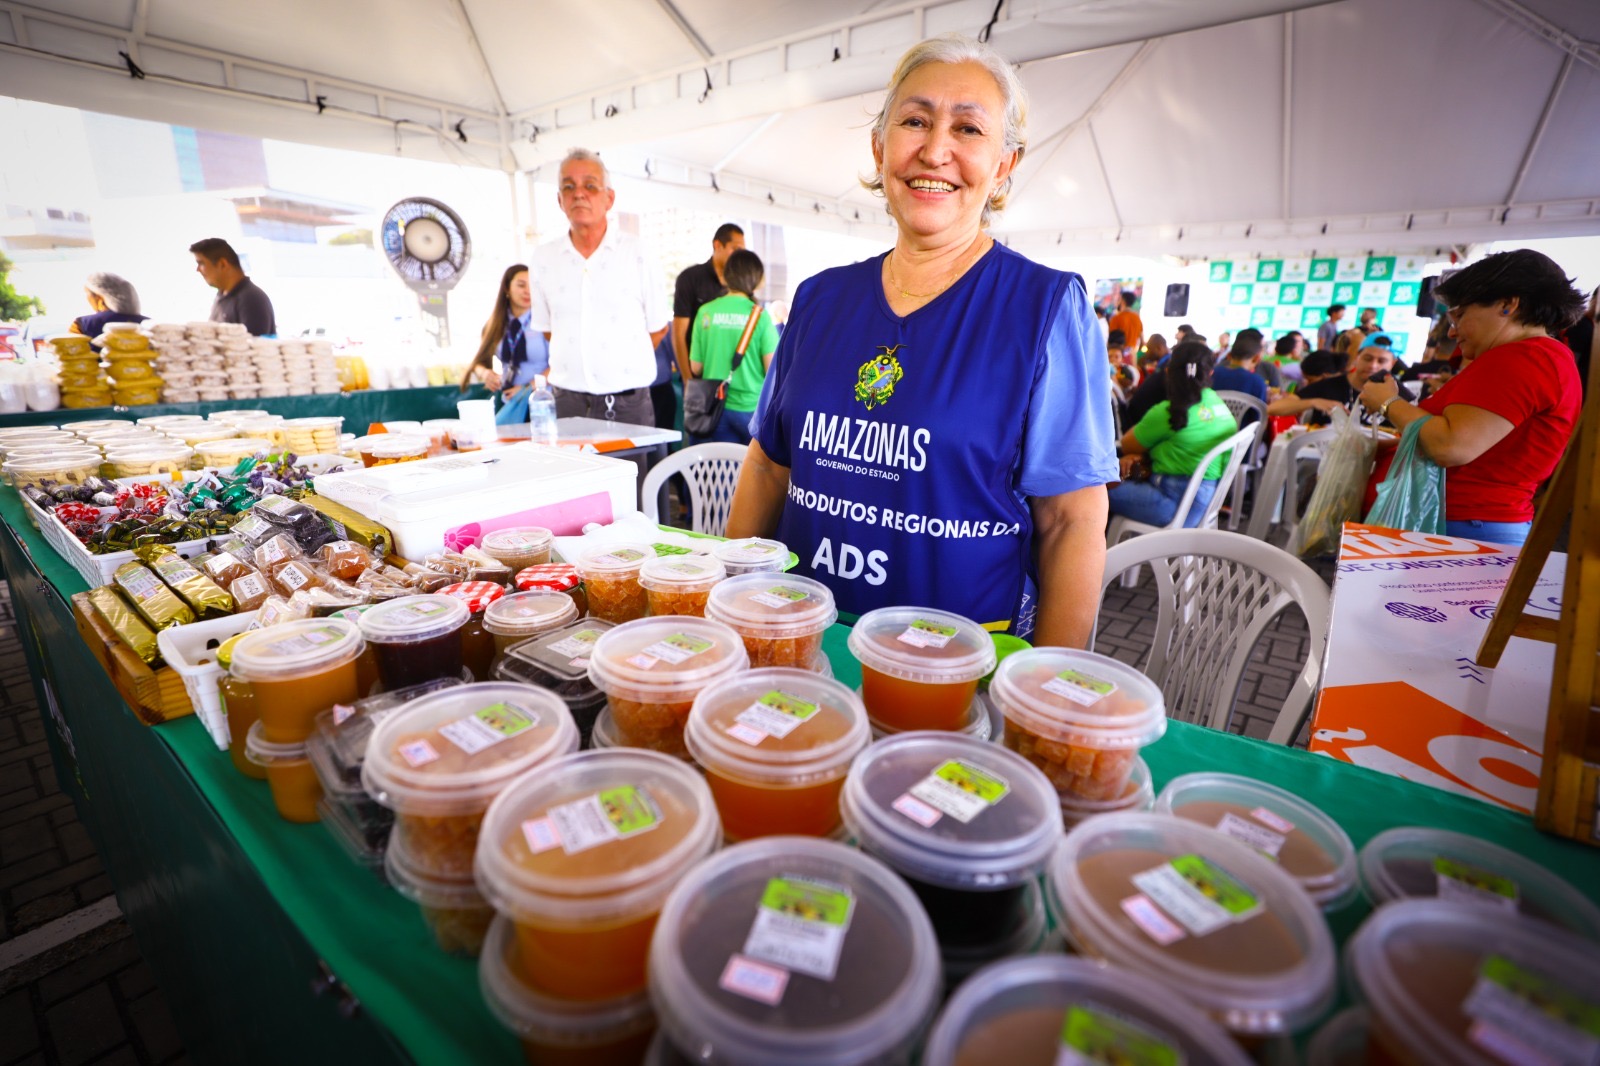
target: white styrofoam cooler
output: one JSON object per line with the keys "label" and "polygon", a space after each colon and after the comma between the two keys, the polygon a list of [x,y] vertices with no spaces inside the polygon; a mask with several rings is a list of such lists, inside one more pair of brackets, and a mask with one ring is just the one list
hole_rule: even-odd
{"label": "white styrofoam cooler", "polygon": [[605,524],[636,510],[638,466],[631,461],[518,443],[480,451],[317,476],[315,491],[386,526],[395,537],[394,552],[415,562],[446,547],[457,550],[476,544],[486,532],[514,526],[535,525],[551,529],[557,536],[577,534],[588,523]]}
{"label": "white styrofoam cooler", "polygon": [[215,649],[226,640],[248,628],[256,616],[254,611],[184,625],[171,627],[157,633],[157,644],[163,658],[182,678],[195,712],[219,749],[227,749],[231,740],[218,685],[225,670],[215,662]]}

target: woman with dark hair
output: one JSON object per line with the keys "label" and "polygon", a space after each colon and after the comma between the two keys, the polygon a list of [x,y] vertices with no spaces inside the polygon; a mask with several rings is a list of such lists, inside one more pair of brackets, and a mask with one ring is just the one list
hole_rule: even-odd
{"label": "woman with dark hair", "polygon": [[1585,302],[1558,264],[1538,252],[1524,249],[1490,256],[1452,275],[1435,287],[1434,296],[1448,307],[1449,336],[1457,341],[1463,362],[1459,372],[1419,405],[1401,399],[1392,378],[1365,384],[1359,399],[1368,410],[1383,413],[1401,429],[1428,414],[1434,417],[1420,428],[1419,443],[1425,455],[1447,470],[1445,500],[1447,534],[1497,544],[1522,545],[1534,514],[1533,494],[1559,463],[1581,407],[1581,386],[1572,352],[1554,337],[1580,317]]}
{"label": "woman with dark hair", "polygon": [[[732,252],[722,270],[727,293],[700,307],[690,328],[692,338],[690,370],[694,377],[728,382],[723,415],[715,431],[708,437],[690,436],[691,444],[719,441],[747,445],[751,442],[750,421],[759,400],[779,337],[768,313],[757,309],[755,294],[764,277],[764,264],[755,252],[743,249]],[[741,339],[745,341],[745,351],[737,369],[733,365]]]}
{"label": "woman with dark hair", "polygon": [[[1218,394],[1210,386],[1216,357],[1206,343],[1188,340],[1173,348],[1165,373],[1167,398],[1154,406],[1120,439],[1122,482],[1109,488],[1109,512],[1158,527],[1171,522],[1191,478],[1205,454],[1239,430],[1237,422]],[[1213,460],[1192,503],[1184,526],[1194,528],[1213,496],[1225,462],[1221,458]],[[1130,480],[1134,466],[1147,459],[1151,473],[1149,480]]]}
{"label": "woman with dark hair", "polygon": [[[539,376],[548,372],[549,360],[548,342],[542,333],[528,331],[531,296],[527,265],[515,264],[506,269],[499,284],[494,309],[483,327],[478,350],[461,383],[463,392],[476,379],[481,379],[489,390],[500,392],[504,404],[496,421],[506,423],[526,421],[526,402],[511,403]],[[497,374],[493,365],[494,356],[499,356],[501,369]]]}

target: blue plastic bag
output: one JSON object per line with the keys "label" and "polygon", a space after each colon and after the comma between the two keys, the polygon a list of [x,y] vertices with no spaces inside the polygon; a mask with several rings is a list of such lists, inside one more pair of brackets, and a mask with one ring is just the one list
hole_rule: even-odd
{"label": "blue plastic bag", "polygon": [[1367,517],[1367,524],[1402,530],[1411,530],[1440,535],[1445,533],[1446,471],[1429,458],[1418,446],[1421,428],[1433,416],[1425,415],[1404,428],[1387,476],[1377,489],[1375,502]]}
{"label": "blue plastic bag", "polygon": [[498,425],[509,425],[526,424],[529,419],[529,407],[530,399],[533,389],[531,385],[518,388],[514,396],[504,401],[503,405],[497,413],[495,420]]}

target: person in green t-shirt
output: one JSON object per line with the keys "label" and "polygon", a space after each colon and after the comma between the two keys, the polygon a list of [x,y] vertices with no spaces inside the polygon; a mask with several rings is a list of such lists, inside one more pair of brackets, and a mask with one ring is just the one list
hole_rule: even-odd
{"label": "person in green t-shirt", "polygon": [[[1167,399],[1153,406],[1136,425],[1126,432],[1120,442],[1123,481],[1109,489],[1110,513],[1155,526],[1165,526],[1173,520],[1188,483],[1202,459],[1212,449],[1237,432],[1239,427],[1230,411],[1210,385],[1216,356],[1205,343],[1188,341],[1174,347],[1165,372]],[[1226,462],[1227,455],[1212,460],[1186,515],[1185,528],[1196,528],[1214,494]],[[1148,480],[1129,479],[1134,466],[1147,459],[1151,474]]]}
{"label": "person in green t-shirt", "polygon": [[[691,445],[717,441],[749,445],[751,438],[749,423],[757,405],[779,339],[769,313],[761,309],[752,325],[751,316],[756,307],[754,294],[763,281],[764,267],[758,255],[743,248],[731,254],[722,271],[728,293],[700,307],[690,328],[692,334],[690,371],[697,378],[728,381],[726,401],[721,421],[709,437],[690,436]],[[743,359],[735,372],[732,368],[738,345],[748,328],[750,335]]]}

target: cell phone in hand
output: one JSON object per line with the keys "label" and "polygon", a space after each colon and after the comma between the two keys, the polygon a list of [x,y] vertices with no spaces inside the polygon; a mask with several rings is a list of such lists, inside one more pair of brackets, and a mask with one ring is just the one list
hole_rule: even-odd
{"label": "cell phone in hand", "polygon": [[1389,378],[1390,372],[1386,370],[1380,370],[1371,375],[1368,380],[1371,382],[1381,383]]}

